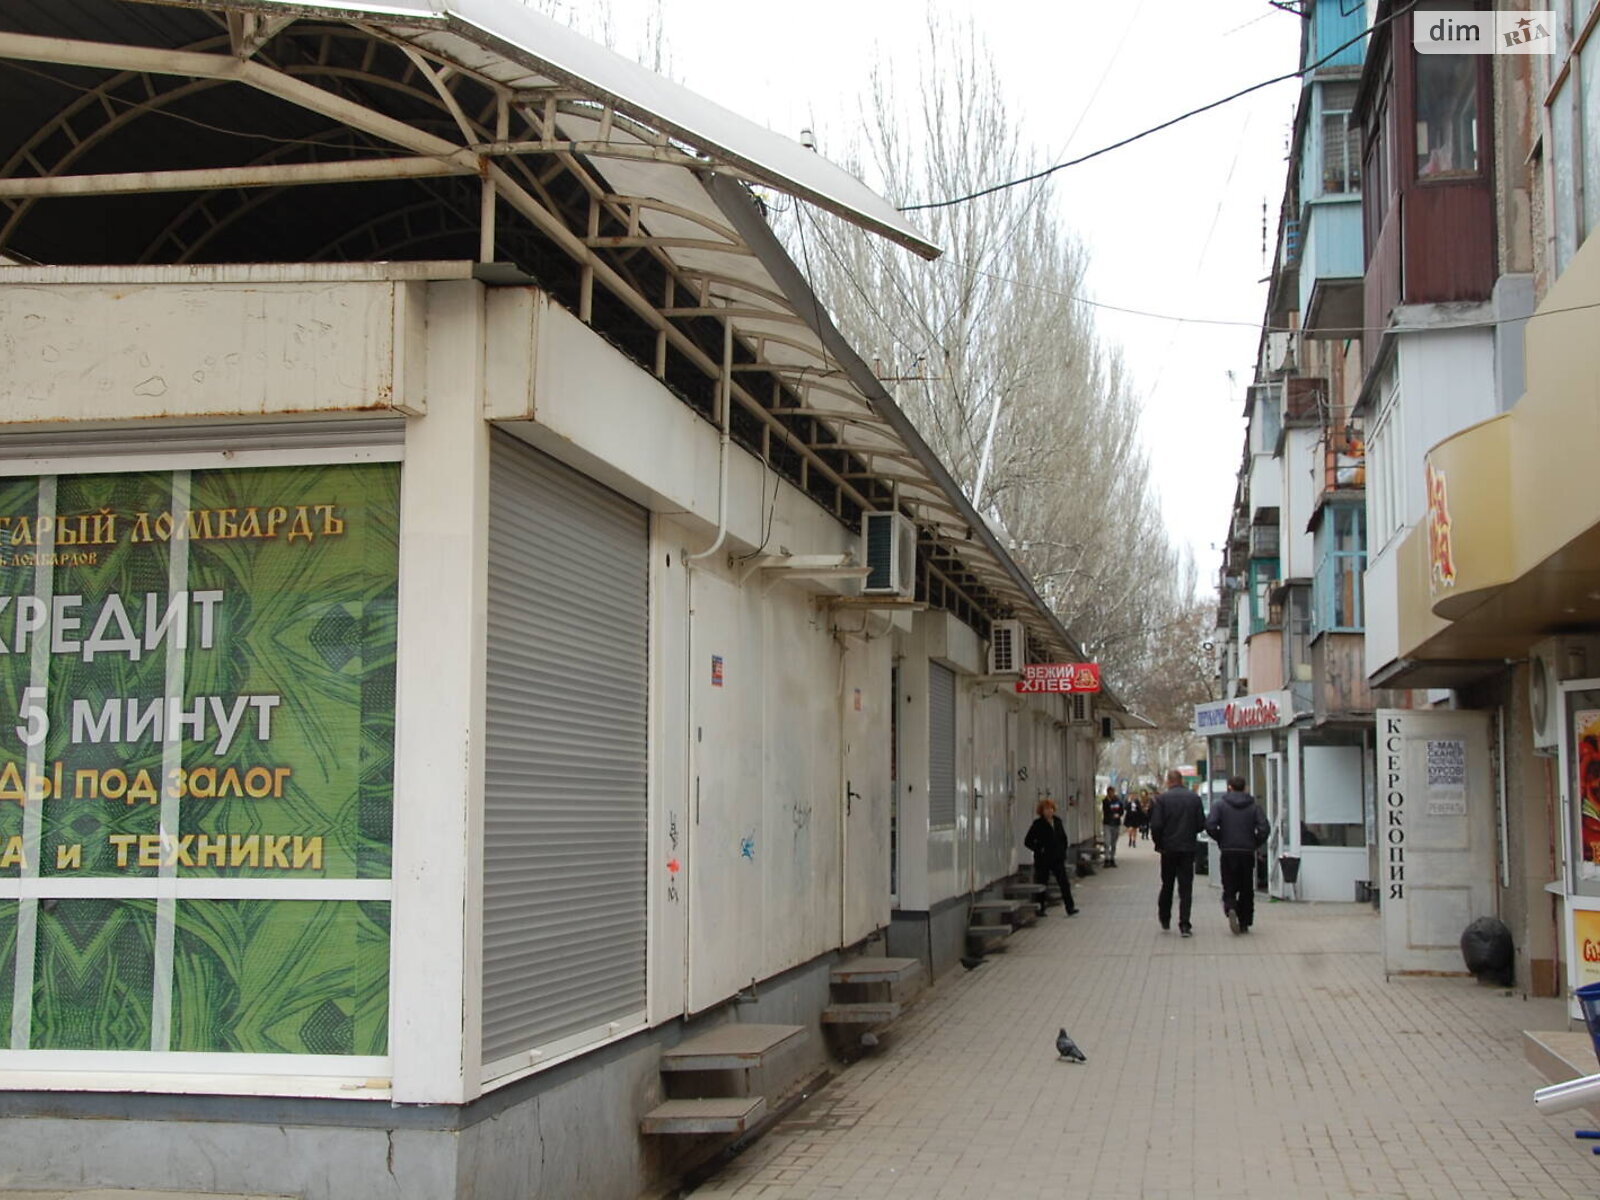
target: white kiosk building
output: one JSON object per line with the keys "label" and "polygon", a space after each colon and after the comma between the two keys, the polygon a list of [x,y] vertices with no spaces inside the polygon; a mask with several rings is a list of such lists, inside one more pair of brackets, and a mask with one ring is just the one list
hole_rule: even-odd
{"label": "white kiosk building", "polygon": [[[972,897],[1014,869],[1035,801],[1055,796],[1080,840],[1092,836],[1094,760],[1115,698],[1016,694],[1010,683],[1025,662],[1072,662],[1082,655],[880,385],[832,326],[762,216],[764,191],[816,204],[924,255],[938,253],[896,211],[823,158],[696,97],[508,0],[365,0],[358,4],[9,0],[0,19],[0,707],[0,931],[0,1185],[111,1185],[386,1198],[630,1195],[677,1180],[717,1144],[685,1131],[742,1133],[826,1063],[823,1021],[845,961],[894,953],[937,975],[961,953]],[[705,1097],[685,1081],[735,1068],[740,1097]],[[704,1098],[699,1126],[664,1101]]]}

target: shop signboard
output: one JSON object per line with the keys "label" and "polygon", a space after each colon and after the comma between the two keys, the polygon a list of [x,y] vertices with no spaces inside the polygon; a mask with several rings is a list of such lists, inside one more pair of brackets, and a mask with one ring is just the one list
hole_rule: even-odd
{"label": "shop signboard", "polygon": [[14,1050],[157,1051],[299,1055],[383,1055],[387,1048],[399,465],[367,463],[0,479],[0,845],[0,1037]]}
{"label": "shop signboard", "polygon": [[1096,693],[1102,689],[1099,663],[1024,664],[1022,678],[1015,683],[1014,690],[1020,694],[1068,693]]}
{"label": "shop signboard", "polygon": [[1589,984],[1600,983],[1600,911],[1574,907],[1571,913],[1576,953],[1573,958],[1574,970],[1573,989]]}
{"label": "shop signboard", "polygon": [[1226,736],[1232,734],[1287,727],[1293,724],[1295,713],[1291,694],[1287,689],[1195,705],[1194,732],[1200,736]]}

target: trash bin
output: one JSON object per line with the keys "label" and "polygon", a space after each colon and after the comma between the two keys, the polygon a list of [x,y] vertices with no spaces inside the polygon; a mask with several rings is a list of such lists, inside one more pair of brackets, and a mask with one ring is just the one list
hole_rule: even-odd
{"label": "trash bin", "polygon": [[1284,885],[1298,887],[1298,875],[1301,863],[1300,856],[1281,855],[1278,861]]}
{"label": "trash bin", "polygon": [[1600,983],[1590,983],[1576,989],[1574,995],[1578,1002],[1598,1059],[1600,1059]]}

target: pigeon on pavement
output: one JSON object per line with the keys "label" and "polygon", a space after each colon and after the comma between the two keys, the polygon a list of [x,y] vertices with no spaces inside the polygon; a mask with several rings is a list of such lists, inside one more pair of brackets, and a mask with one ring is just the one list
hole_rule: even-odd
{"label": "pigeon on pavement", "polygon": [[1060,1056],[1071,1061],[1082,1063],[1087,1061],[1087,1057],[1063,1028],[1059,1032],[1055,1045]]}

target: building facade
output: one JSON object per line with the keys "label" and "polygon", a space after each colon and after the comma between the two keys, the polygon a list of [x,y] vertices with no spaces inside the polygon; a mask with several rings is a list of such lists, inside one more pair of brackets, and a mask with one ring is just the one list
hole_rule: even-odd
{"label": "building facade", "polygon": [[[1594,552],[1583,462],[1597,404],[1582,326],[1589,296],[1583,67],[1596,10],[1582,1],[1557,7],[1554,29],[1526,5],[1474,6],[1486,32],[1482,52],[1438,54],[1418,47],[1446,4],[1370,6],[1364,60],[1354,80],[1328,78],[1321,102],[1302,100],[1280,252],[1262,347],[1270,373],[1274,338],[1287,329],[1297,352],[1277,406],[1270,376],[1252,390],[1251,436],[1224,576],[1222,618],[1244,648],[1238,694],[1284,687],[1304,728],[1320,727],[1349,785],[1341,791],[1353,833],[1355,777],[1360,775],[1364,891],[1380,903],[1388,971],[1464,972],[1459,935],[1476,917],[1499,917],[1513,937],[1517,985],[1531,995],[1556,995],[1598,976],[1585,957],[1597,940],[1585,784],[1596,695]],[[1294,510],[1292,483],[1256,484],[1271,442],[1292,475],[1292,379],[1311,370],[1326,420],[1308,460],[1317,495],[1308,516],[1279,527],[1280,540],[1312,536],[1307,666],[1298,666],[1293,573],[1261,554],[1263,512]],[[1318,163],[1325,186],[1349,161],[1359,161],[1359,275],[1328,266],[1293,217],[1315,229],[1328,207],[1308,200],[1309,162]],[[1306,883],[1312,872],[1308,776],[1301,748],[1299,830]],[[1260,676],[1247,628],[1283,657],[1283,672]],[[1347,151],[1330,159],[1327,112],[1346,111]],[[1308,5],[1307,42],[1315,42],[1321,13],[1333,5]],[[1322,150],[1307,154],[1310,129],[1322,129]],[[1274,644],[1273,594],[1285,597]],[[1518,31],[1510,42],[1495,33],[1496,20]],[[1301,669],[1310,694],[1293,692]]]}
{"label": "building facade", "polygon": [[1359,129],[1353,117],[1364,52],[1364,7],[1316,2],[1305,7],[1301,45],[1302,91],[1296,115],[1267,308],[1253,383],[1246,392],[1246,441],[1221,578],[1218,637],[1226,701],[1197,708],[1196,729],[1209,737],[1212,775],[1242,775],[1265,805],[1274,830],[1267,850],[1269,887],[1277,897],[1345,901],[1367,896],[1373,874],[1370,843],[1374,796],[1373,698],[1360,663],[1366,616],[1360,582],[1365,563],[1365,444],[1355,405],[1362,343],[1362,175]]}
{"label": "building facade", "polygon": [[1081,659],[1079,649],[819,305],[763,218],[763,190],[815,203],[927,256],[938,253],[899,214],[839,169],[520,8],[475,1],[362,5],[27,1],[0,12],[0,95],[9,114],[0,159],[0,379],[0,695],[0,847],[0,1007],[7,1186],[100,1184],[347,1197],[624,1195],[671,1184],[724,1143],[657,1132],[648,1115],[685,1090],[666,1057],[716,1030],[766,1031],[771,1050],[738,1064],[744,1095],[777,1105],[828,1064],[830,986],[841,960],[898,951],[937,975],[963,951],[972,899],[1013,871],[1035,802],[1056,798],[1079,840],[1092,836],[1095,753],[1119,707],[1112,695],[1019,694],[1022,666]]}
{"label": "building facade", "polygon": [[1395,430],[1383,444],[1374,432],[1372,476],[1386,479],[1383,505],[1369,511],[1387,541],[1368,576],[1369,603],[1384,613],[1382,639],[1369,642],[1368,665],[1375,679],[1425,689],[1437,730],[1414,733],[1396,716],[1397,754],[1425,762],[1427,744],[1458,743],[1485,768],[1480,819],[1471,819],[1472,770],[1464,828],[1471,864],[1443,865],[1476,912],[1499,915],[1512,929],[1520,984],[1536,994],[1556,995],[1599,976],[1584,947],[1593,937],[1594,888],[1585,833],[1586,792],[1596,619],[1589,581],[1600,564],[1585,534],[1598,515],[1581,470],[1597,400],[1579,327],[1593,298],[1583,177],[1595,150],[1585,133],[1583,69],[1595,17],[1592,3],[1557,4],[1553,28],[1529,10],[1525,50],[1435,63],[1409,49],[1422,12],[1397,15],[1388,34],[1383,71],[1370,79],[1369,145],[1375,154],[1391,136],[1402,219],[1391,234],[1384,223],[1372,265],[1389,283],[1394,327],[1370,365],[1366,406]]}

